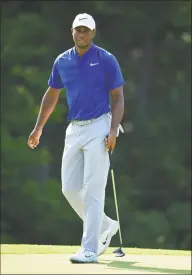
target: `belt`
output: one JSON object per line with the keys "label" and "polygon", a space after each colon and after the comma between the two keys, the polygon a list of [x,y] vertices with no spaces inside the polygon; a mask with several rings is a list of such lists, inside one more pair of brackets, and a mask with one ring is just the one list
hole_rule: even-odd
{"label": "belt", "polygon": [[97,119],[91,119],[89,120],[82,120],[84,121],[75,120],[71,121],[72,125],[84,126],[90,124],[95,120]]}
{"label": "belt", "polygon": [[100,120],[102,116],[103,117],[105,114],[106,116],[106,113],[97,118],[95,118],[88,120],[73,120],[71,121],[72,125],[83,126],[88,125],[95,121]]}

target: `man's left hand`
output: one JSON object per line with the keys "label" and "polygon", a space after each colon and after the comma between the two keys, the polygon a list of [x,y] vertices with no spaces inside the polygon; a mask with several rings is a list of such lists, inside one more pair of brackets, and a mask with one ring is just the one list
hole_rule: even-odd
{"label": "man's left hand", "polygon": [[107,151],[111,150],[112,153],[114,149],[116,144],[116,133],[114,132],[110,132],[109,136],[105,138],[104,142],[105,141],[106,152]]}

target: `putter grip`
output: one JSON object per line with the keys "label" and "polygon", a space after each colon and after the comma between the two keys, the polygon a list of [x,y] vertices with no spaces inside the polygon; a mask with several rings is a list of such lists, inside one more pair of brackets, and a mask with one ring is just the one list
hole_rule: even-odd
{"label": "putter grip", "polygon": [[113,161],[112,154],[113,153],[109,152],[109,157],[110,165],[110,169],[113,169]]}
{"label": "putter grip", "polygon": [[[111,169],[113,169],[113,164],[112,155],[112,151],[111,150],[108,152],[109,154],[110,168]],[[105,137],[108,138],[108,135]]]}

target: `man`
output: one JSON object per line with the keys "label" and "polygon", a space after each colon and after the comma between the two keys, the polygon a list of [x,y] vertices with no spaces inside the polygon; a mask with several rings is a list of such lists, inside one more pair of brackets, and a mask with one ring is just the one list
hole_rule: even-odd
{"label": "man", "polygon": [[[109,159],[108,150],[113,151],[115,147],[118,128],[124,112],[124,107],[123,86],[124,82],[119,65],[115,57],[107,51],[95,45],[93,41],[96,31],[95,21],[92,16],[85,14],[80,14],[75,17],[72,26],[72,35],[75,46],[61,54],[56,58],[48,83],[49,87],[43,97],[39,113],[36,124],[28,140],[28,145],[33,149],[39,144],[39,140],[41,136],[43,127],[56,106],[61,89],[65,87],[69,111],[68,116],[69,124],[66,131],[65,143],[62,161],[61,178],[62,176],[62,191],[64,195],[73,208],[83,221],[83,233],[80,251],[70,258],[71,262],[90,263],[97,262],[97,256],[101,255],[106,250],[110,243],[112,236],[116,234],[118,230],[118,222],[111,219],[104,214],[104,209],[105,191],[109,167]],[[112,107],[110,115],[109,94],[112,96]]]}

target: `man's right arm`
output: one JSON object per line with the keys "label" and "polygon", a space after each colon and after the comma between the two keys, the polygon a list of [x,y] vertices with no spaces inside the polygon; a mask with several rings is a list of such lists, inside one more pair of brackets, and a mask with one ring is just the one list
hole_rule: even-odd
{"label": "man's right arm", "polygon": [[55,88],[49,87],[43,96],[40,108],[37,120],[34,128],[28,139],[28,144],[30,148],[34,149],[39,144],[39,140],[41,136],[43,128],[47,121],[50,116],[54,110],[56,105],[57,104],[60,92],[61,89],[57,89]]}
{"label": "man's right arm", "polygon": [[57,89],[49,87],[45,93],[42,99],[42,100],[39,113],[36,124],[34,128],[34,129],[41,130],[42,130],[48,119],[54,110],[56,105],[57,104],[60,92],[60,89]]}
{"label": "man's right arm", "polygon": [[64,88],[64,84],[61,79],[58,67],[58,58],[57,58],[54,63],[48,82],[49,87],[45,94],[44,95],[42,100],[38,117],[34,128],[28,139],[28,144],[30,148],[34,149],[39,144],[39,140],[41,136],[42,132],[42,130],[47,121],[54,109],[57,103],[61,89]]}

